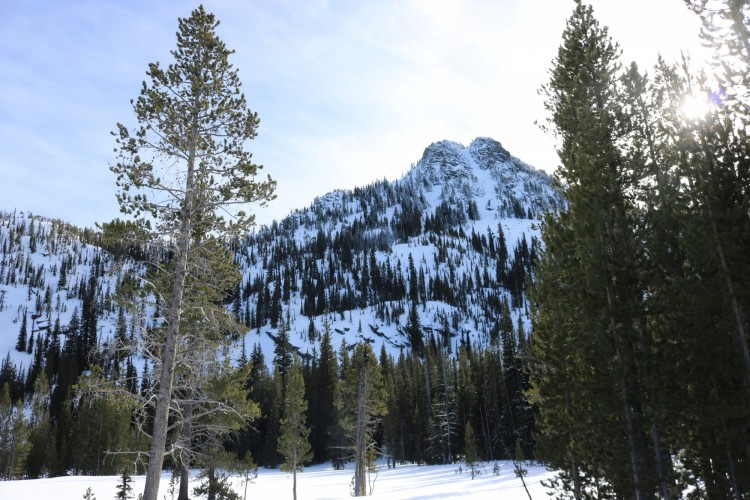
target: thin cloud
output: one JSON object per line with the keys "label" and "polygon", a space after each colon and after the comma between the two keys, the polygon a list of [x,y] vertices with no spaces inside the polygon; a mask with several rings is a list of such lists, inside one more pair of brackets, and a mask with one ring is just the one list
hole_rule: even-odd
{"label": "thin cloud", "polygon": [[[552,142],[533,123],[545,115],[537,89],[545,80],[573,3],[554,0],[531,2],[480,0],[465,2],[434,0],[330,1],[256,0],[245,2],[210,0],[204,6],[220,19],[219,35],[235,53],[230,60],[238,69],[249,105],[262,118],[258,137],[247,146],[279,184],[278,199],[259,214],[262,222],[281,217],[333,189],[355,187],[381,178],[398,179],[432,142],[444,139],[467,143],[477,136],[492,136],[515,155],[540,168],[551,170],[557,162]],[[115,160],[110,132],[117,122],[135,124],[129,101],[137,96],[149,62],[170,63],[178,17],[188,17],[192,6],[178,0],[113,2],[36,0],[29,2],[4,2],[0,10],[0,171],[4,180],[1,209],[28,209],[86,226],[118,216],[113,177],[106,166]],[[596,0],[593,6],[604,24],[612,25],[611,34],[621,42],[626,56],[644,59],[662,47],[684,46],[691,31],[697,33],[697,22],[678,0],[620,2]],[[676,30],[659,41],[657,27]]]}

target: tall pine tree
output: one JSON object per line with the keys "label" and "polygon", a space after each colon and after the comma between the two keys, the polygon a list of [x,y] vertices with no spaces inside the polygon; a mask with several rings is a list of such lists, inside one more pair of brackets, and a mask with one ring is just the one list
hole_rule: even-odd
{"label": "tall pine tree", "polygon": [[[140,126],[132,133],[120,123],[116,133],[118,160],[110,169],[117,175],[118,197],[122,211],[136,216],[147,215],[155,219],[155,230],[163,236],[160,241],[173,241],[174,265],[171,289],[166,299],[166,333],[161,361],[153,435],[144,494],[144,500],[156,500],[166,442],[185,284],[191,267],[196,265],[193,249],[216,236],[230,236],[246,230],[255,221],[236,205],[252,202],[264,202],[272,198],[275,185],[271,180],[256,182],[259,166],[252,163],[250,153],[245,150],[245,142],[255,137],[258,124],[257,114],[248,110],[237,73],[227,59],[231,53],[215,33],[219,22],[201,6],[192,12],[189,18],[179,20],[176,50],[172,52],[175,62],[164,69],[158,63],[150,64],[141,93],[132,106]],[[227,218],[227,208],[233,213]]]}

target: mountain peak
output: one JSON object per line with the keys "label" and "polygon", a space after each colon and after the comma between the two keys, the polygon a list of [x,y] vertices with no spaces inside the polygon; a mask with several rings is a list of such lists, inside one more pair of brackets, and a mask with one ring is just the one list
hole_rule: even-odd
{"label": "mountain peak", "polygon": [[561,200],[560,195],[551,188],[551,180],[543,171],[539,171],[511,155],[496,139],[479,137],[472,141],[468,147],[456,142],[445,140],[432,143],[425,150],[422,157],[406,176],[432,195],[437,202],[474,202],[484,206],[499,206],[496,217],[526,217],[530,214],[537,214],[557,206]]}
{"label": "mountain peak", "polygon": [[454,179],[467,178],[471,177],[471,167],[470,158],[465,147],[459,143],[443,140],[429,145],[425,150],[421,159],[417,165],[417,169],[424,171],[424,176],[434,183],[443,183]]}
{"label": "mountain peak", "polygon": [[504,162],[507,162],[511,157],[510,153],[503,147],[501,143],[491,138],[479,137],[472,141],[468,149],[470,154],[480,166]]}
{"label": "mountain peak", "polygon": [[453,141],[443,140],[430,144],[425,150],[420,162],[428,165],[443,164],[454,166],[469,163],[465,160],[472,158],[480,168],[486,169],[491,165],[511,160],[511,154],[497,140],[486,137],[476,137],[468,147]]}

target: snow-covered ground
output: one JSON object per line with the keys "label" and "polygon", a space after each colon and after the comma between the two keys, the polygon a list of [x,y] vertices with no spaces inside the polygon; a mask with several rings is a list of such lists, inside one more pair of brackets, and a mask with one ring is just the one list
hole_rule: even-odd
{"label": "snow-covered ground", "polygon": [[[526,466],[528,473],[525,478],[529,493],[524,490],[521,480],[514,475],[512,462],[500,461],[500,475],[493,474],[494,461],[485,463],[482,474],[473,479],[464,464],[429,466],[406,465],[391,469],[382,467],[374,481],[373,499],[443,499],[459,497],[463,499],[501,499],[506,500],[547,498],[547,489],[539,483],[554,474],[541,466]],[[98,500],[115,498],[118,476],[73,476],[43,479],[0,482],[0,499],[31,499],[80,500],[89,486]],[[298,477],[297,491],[299,500],[325,499],[329,500],[349,498],[353,471],[351,463],[346,470],[335,470],[328,464],[306,468]],[[258,499],[277,499],[292,498],[292,475],[275,470],[260,469],[258,477],[247,487],[247,498]],[[165,473],[162,478],[159,497],[168,500],[175,498],[168,492],[170,475]],[[133,483],[134,499],[143,490],[144,476],[136,476]],[[242,496],[245,489],[239,480],[234,482],[235,490]]]}

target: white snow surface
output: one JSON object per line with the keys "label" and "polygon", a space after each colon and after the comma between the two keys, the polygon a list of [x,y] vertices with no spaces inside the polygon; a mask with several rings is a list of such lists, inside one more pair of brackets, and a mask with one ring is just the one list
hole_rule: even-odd
{"label": "white snow surface", "polygon": [[[492,499],[514,500],[547,498],[549,490],[540,483],[555,474],[542,466],[525,464],[528,473],[524,478],[528,491],[528,495],[520,479],[514,475],[512,462],[499,461],[500,472],[498,476],[493,473],[494,462],[484,462],[482,473],[473,480],[464,464],[427,466],[401,465],[392,470],[383,465],[374,479],[374,487],[370,498],[395,500],[402,499],[437,499],[460,498],[469,500]],[[98,500],[114,498],[119,476],[67,476],[63,477],[0,482],[0,499],[31,499],[80,500],[89,486]],[[350,498],[350,487],[354,468],[350,463],[345,470],[333,470],[330,463],[309,467],[297,475],[297,500],[329,500]],[[292,498],[292,475],[276,470],[260,469],[258,476],[247,488],[247,499]],[[178,496],[169,491],[170,474],[165,472],[160,483],[159,498],[170,500]],[[143,491],[145,476],[135,476],[132,484],[134,498]],[[239,478],[232,478],[233,489],[243,497],[244,485]],[[197,484],[194,471],[191,480],[191,499],[193,486]]]}

